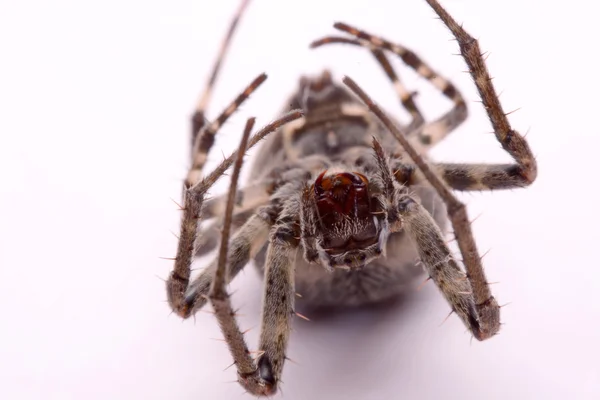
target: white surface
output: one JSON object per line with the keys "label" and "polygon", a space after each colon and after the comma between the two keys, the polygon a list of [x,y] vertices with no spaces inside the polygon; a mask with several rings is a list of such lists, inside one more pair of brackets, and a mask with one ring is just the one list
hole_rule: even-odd
{"label": "white surface", "polygon": [[[188,158],[188,119],[237,1],[129,1],[96,2],[60,1],[1,2],[0,9],[0,111],[0,308],[0,399],[245,399],[235,377],[225,344],[211,339],[221,337],[213,316],[203,313],[184,323],[168,312],[162,281],[172,264],[157,257],[174,255],[179,216],[171,198],[178,200]],[[286,364],[283,380],[284,399],[600,399],[600,323],[597,190],[599,132],[597,119],[598,65],[595,40],[600,33],[591,2],[554,3],[544,10],[534,1],[446,1],[445,6],[491,52],[488,62],[506,110],[522,108],[509,118],[517,129],[526,132],[539,161],[539,180],[528,190],[464,195],[473,218],[481,214],[474,226],[480,249],[492,249],[484,261],[498,301],[512,303],[504,309],[502,334],[487,343],[472,342],[455,315],[440,326],[449,309],[431,283],[403,308],[391,311],[338,316],[324,322],[297,321],[288,354],[300,364]],[[225,128],[210,159],[215,162],[237,145],[245,118],[256,114],[260,126],[275,116],[301,74],[332,68],[338,78],[348,73],[388,109],[402,116],[390,86],[367,52],[334,46],[310,52],[306,45],[320,35],[333,33],[332,22],[342,20],[402,42],[414,49],[443,74],[452,79],[470,101],[471,119],[431,153],[438,161],[504,161],[508,159],[496,143],[472,85],[450,35],[423,2],[359,1],[305,2],[255,1],[245,15],[223,70],[210,111],[213,116],[258,73],[268,71],[270,78]],[[242,328],[258,326],[261,290],[258,276],[250,267],[233,283],[235,303],[242,306]],[[404,68],[400,70],[405,83],[420,92],[419,101],[428,118],[434,118],[450,104]],[[257,329],[248,334],[252,348],[257,345]]]}

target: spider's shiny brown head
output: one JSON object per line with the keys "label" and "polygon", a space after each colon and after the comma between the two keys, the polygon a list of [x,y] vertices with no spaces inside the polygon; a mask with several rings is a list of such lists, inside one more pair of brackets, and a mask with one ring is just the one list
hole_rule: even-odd
{"label": "spider's shiny brown head", "polygon": [[381,234],[381,228],[369,191],[369,182],[366,176],[357,172],[344,172],[327,175],[325,171],[317,177],[312,187],[316,207],[320,237],[319,247],[321,263],[327,263],[326,267],[354,269],[362,267],[382,253],[381,246],[385,241]]}

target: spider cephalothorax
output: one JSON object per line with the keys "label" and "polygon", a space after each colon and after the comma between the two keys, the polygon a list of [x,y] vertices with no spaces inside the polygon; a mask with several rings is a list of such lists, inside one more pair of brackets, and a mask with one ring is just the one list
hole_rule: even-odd
{"label": "spider cephalothorax", "polygon": [[[255,120],[249,119],[238,151],[220,164],[213,172],[202,178],[202,170],[216,133],[227,119],[267,77],[259,75],[212,124],[205,124],[204,110],[223,56],[222,52],[192,120],[192,165],[184,186],[181,229],[174,267],[166,284],[169,304],[176,314],[187,319],[210,301],[234,360],[240,384],[253,395],[274,395],[281,379],[297,296],[306,305],[339,307],[371,304],[397,297],[413,286],[416,277],[425,272],[475,338],[482,341],[496,335],[500,328],[500,308],[489,287],[471,230],[466,208],[452,191],[485,190],[525,187],[536,179],[537,165],[525,138],[512,128],[500,104],[477,43],[435,0],[426,0],[456,38],[493,127],[496,139],[515,161],[508,164],[431,163],[424,154],[467,118],[466,103],[459,90],[408,49],[339,22],[333,26],[352,37],[329,36],[313,42],[312,48],[338,42],[368,48],[392,82],[402,106],[412,117],[406,124],[395,123],[348,77],[343,79],[344,86],[334,83],[328,70],[315,78],[301,78],[299,88],[286,106],[302,110],[291,111],[249,138]],[[252,357],[235,317],[226,286],[253,259],[264,277],[264,298],[260,339],[256,360]],[[426,121],[411,94],[400,81],[385,54],[395,55],[454,104],[434,121]],[[249,181],[238,193],[237,183],[244,153],[270,132],[274,132],[261,147]],[[236,160],[228,196],[204,201],[207,192]],[[219,244],[215,231],[221,231],[219,257],[193,279],[191,266],[194,255],[204,255]],[[450,221],[463,259],[464,270],[446,243],[443,229]],[[243,0],[222,49],[224,53],[236,24],[248,1]],[[207,227],[200,222],[211,219],[213,223]]]}

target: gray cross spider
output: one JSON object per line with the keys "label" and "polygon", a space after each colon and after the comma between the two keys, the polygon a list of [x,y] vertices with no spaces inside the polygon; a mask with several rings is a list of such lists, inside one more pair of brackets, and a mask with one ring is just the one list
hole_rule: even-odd
{"label": "gray cross spider", "polygon": [[[181,229],[174,267],[167,281],[168,301],[173,311],[182,318],[189,318],[210,300],[237,369],[239,383],[252,395],[273,395],[282,374],[297,292],[301,294],[303,304],[319,306],[352,306],[379,302],[398,296],[424,270],[475,338],[483,341],[498,333],[500,325],[499,306],[488,285],[464,206],[452,192],[526,187],[536,179],[537,165],[525,138],[510,126],[493,86],[477,42],[434,0],[426,0],[455,37],[499,142],[515,161],[508,164],[468,164],[428,162],[424,154],[467,119],[466,101],[454,85],[434,71],[413,51],[340,22],[333,26],[348,37],[328,36],[312,43],[312,48],[340,42],[369,49],[396,89],[401,104],[413,118],[407,125],[393,121],[348,77],[343,79],[344,86],[334,82],[328,70],[316,77],[301,77],[297,92],[293,94],[282,117],[250,137],[255,119],[249,119],[238,151],[222,162],[214,171],[203,177],[202,170],[218,129],[267,77],[259,75],[213,123],[207,123],[204,114],[220,65],[237,24],[249,0],[243,0],[235,15],[208,83],[192,119],[192,164],[184,184]],[[225,287],[252,258],[265,276],[264,299],[258,356],[252,358],[238,325]],[[452,108],[433,122],[426,122],[409,91],[404,88],[386,56],[395,55],[454,103]],[[250,183],[237,192],[237,182],[245,151],[269,134],[254,161]],[[204,202],[207,191],[234,164],[229,194]],[[205,254],[219,246],[218,258],[196,278],[191,280],[192,258]],[[464,262],[463,272],[447,245],[443,233],[449,220]],[[221,239],[205,233],[221,228]],[[200,222],[213,219],[203,230]]]}

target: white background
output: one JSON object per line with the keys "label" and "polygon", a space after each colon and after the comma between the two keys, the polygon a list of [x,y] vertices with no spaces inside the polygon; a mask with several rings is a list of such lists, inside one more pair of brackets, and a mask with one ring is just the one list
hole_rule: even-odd
{"label": "white background", "polygon": [[[0,317],[0,399],[246,399],[236,382],[234,368],[222,371],[232,362],[213,317],[205,312],[186,322],[168,312],[162,279],[168,275],[172,262],[158,259],[174,255],[180,214],[171,199],[178,200],[188,161],[188,120],[237,1],[40,1],[0,2]],[[502,334],[484,343],[473,342],[456,316],[441,324],[450,309],[431,282],[401,307],[385,311],[361,311],[310,322],[296,320],[288,354],[299,364],[287,363],[282,384],[284,399],[600,399],[600,321],[597,190],[599,61],[596,49],[600,32],[592,2],[566,2],[447,0],[442,3],[490,52],[488,63],[506,110],[521,109],[509,118],[527,137],[539,160],[539,178],[529,190],[461,195],[468,204],[481,251],[491,250],[483,259],[497,299],[510,305],[504,309]],[[270,78],[224,129],[211,157],[213,164],[237,145],[245,119],[255,114],[259,126],[274,118],[302,73],[315,73],[329,66],[339,78],[348,73],[392,113],[404,118],[392,89],[367,52],[345,46],[308,50],[309,41],[333,31],[333,21],[344,21],[398,41],[418,51],[438,71],[452,80],[469,100],[471,118],[430,154],[435,160],[502,162],[509,160],[495,140],[464,65],[449,34],[423,1],[254,1],[244,18],[226,62],[209,112],[214,116],[254,77],[265,70]],[[257,273],[249,267],[232,285],[242,328],[258,327],[262,284]],[[430,120],[451,105],[405,67],[398,69],[406,85],[420,92],[418,102]],[[247,334],[251,347],[257,346],[257,328]],[[212,194],[222,191],[228,180],[223,180]]]}

